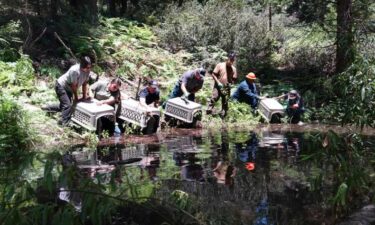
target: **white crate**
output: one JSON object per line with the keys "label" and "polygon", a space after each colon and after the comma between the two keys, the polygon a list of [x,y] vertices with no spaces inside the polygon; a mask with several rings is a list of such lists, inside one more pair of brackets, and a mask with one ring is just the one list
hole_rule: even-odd
{"label": "white crate", "polygon": [[72,121],[85,128],[92,131],[96,131],[97,127],[97,121],[100,117],[107,116],[113,117],[114,115],[114,108],[110,106],[105,104],[101,105],[97,105],[95,100],[91,100],[93,101],[85,102],[79,102],[73,110],[72,118]]}
{"label": "white crate", "polygon": [[145,156],[145,146],[142,146],[142,144],[140,145],[134,146],[130,146],[123,149],[121,149],[121,158],[122,160],[126,160],[134,158],[141,158]]}
{"label": "white crate", "polygon": [[143,106],[140,102],[133,99],[127,99],[122,101],[121,107],[121,115],[118,117],[128,122],[139,126],[143,128],[147,127],[147,121],[149,117],[149,116],[153,116],[156,115],[160,117],[160,110],[156,108],[147,106]]}
{"label": "white crate", "polygon": [[169,99],[166,104],[165,113],[167,115],[178,119],[188,123],[192,123],[193,122],[194,114],[199,111],[201,111],[202,106],[199,104],[192,101],[186,100],[188,102],[186,102],[179,97],[176,98],[170,99]]}
{"label": "white crate", "polygon": [[284,109],[282,105],[275,99],[271,98],[268,98],[261,100],[259,106],[259,111],[262,116],[269,122],[274,114],[280,114],[280,116],[284,116]]}

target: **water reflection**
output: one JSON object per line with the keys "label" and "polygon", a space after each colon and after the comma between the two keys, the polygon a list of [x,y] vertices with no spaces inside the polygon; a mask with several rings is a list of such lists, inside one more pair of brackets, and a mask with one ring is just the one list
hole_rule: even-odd
{"label": "water reflection", "polygon": [[[105,165],[114,166],[115,177],[119,183],[123,181],[128,169],[137,169],[140,174],[138,180],[158,181],[158,188],[154,194],[155,198],[169,199],[171,193],[175,190],[180,190],[196,198],[192,207],[198,209],[204,209],[204,215],[216,224],[253,224],[258,225],[283,224],[291,218],[297,221],[303,221],[303,209],[300,197],[303,193],[293,186],[298,186],[300,181],[293,175],[304,171],[298,163],[298,157],[302,151],[303,139],[301,135],[283,132],[262,130],[261,132],[239,132],[230,135],[226,132],[189,135],[180,135],[175,133],[165,136],[159,143],[145,144],[116,144],[108,146],[102,146],[92,153],[85,152],[80,149],[71,153],[79,163],[94,168]],[[291,215],[292,211],[300,212],[295,215]]]}

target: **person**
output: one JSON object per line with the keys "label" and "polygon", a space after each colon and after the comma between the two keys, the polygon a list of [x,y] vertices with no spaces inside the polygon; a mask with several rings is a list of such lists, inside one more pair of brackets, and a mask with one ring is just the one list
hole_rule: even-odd
{"label": "person", "polygon": [[255,84],[256,76],[254,73],[250,72],[251,73],[247,74],[245,80],[241,82],[238,86],[236,90],[231,97],[234,101],[243,102],[248,104],[253,108],[251,109],[256,109],[258,104],[259,100],[265,98],[260,96]]}
{"label": "person", "polygon": [[223,119],[226,115],[228,110],[228,99],[230,96],[230,85],[236,81],[237,77],[237,73],[236,69],[233,64],[234,64],[237,55],[233,52],[229,53],[226,61],[221,63],[217,64],[212,74],[215,83],[212,92],[212,96],[209,102],[206,113],[211,114],[213,109],[216,102],[221,98],[222,104],[221,116]]}
{"label": "person", "polygon": [[291,90],[289,93],[278,96],[276,99],[283,99],[287,100],[287,102],[286,113],[291,123],[296,124],[300,124],[302,123],[301,119],[301,115],[305,112],[303,100],[300,95],[296,90]]}
{"label": "person", "polygon": [[[150,80],[145,88],[140,91],[139,94],[139,98],[140,104],[146,107],[153,107],[157,108],[159,106],[160,96],[160,92],[159,90],[157,81],[153,80]],[[156,132],[159,125],[160,118],[159,115],[150,115],[150,116],[147,122],[147,127],[143,128],[142,133],[147,134],[151,134]]]}
{"label": "person", "polygon": [[[81,100],[85,100],[89,98],[87,91],[88,82],[92,64],[90,58],[87,56],[85,56],[80,59],[80,63],[74,65],[64,74],[58,78],[55,84],[55,91],[60,102],[59,107],[62,112],[61,117],[58,123],[63,126],[67,125],[71,118],[72,108],[74,104]],[[82,86],[82,98],[78,98],[78,89]]]}
{"label": "person", "polygon": [[95,99],[99,100],[97,103],[98,105],[107,104],[111,106],[115,106],[115,104],[119,104],[121,99],[121,94],[119,88],[120,90],[121,84],[122,84],[120,79],[119,78],[115,78],[110,81],[105,80],[101,80],[94,83],[90,88],[90,89],[93,94]]}
{"label": "person", "polygon": [[174,98],[183,96],[185,98],[191,101],[195,101],[195,93],[199,91],[203,86],[205,74],[206,74],[206,70],[202,68],[198,68],[198,69],[188,71],[183,74],[178,81],[175,86],[169,97],[170,98]]}
{"label": "person", "polygon": [[216,178],[217,183],[226,185],[231,186],[234,184],[234,180],[233,179],[236,174],[237,170],[229,161],[218,161],[216,167],[212,170]]}
{"label": "person", "polygon": [[[98,100],[97,105],[101,105],[106,104],[114,107],[115,109],[116,115],[114,121],[114,126],[115,124],[114,131],[116,133],[121,133],[122,131],[118,125],[118,123],[122,124],[123,122],[122,120],[118,119],[121,113],[121,95],[120,88],[122,83],[120,79],[119,78],[115,78],[110,81],[105,80],[101,80],[94,83],[90,88],[94,98]],[[110,122],[107,118],[103,117],[102,118],[102,124],[106,124]]]}
{"label": "person", "polygon": [[141,104],[145,106],[149,106],[157,108],[159,106],[160,96],[160,92],[158,88],[158,84],[157,81],[153,80],[149,80],[151,81],[148,81],[147,86],[139,92],[139,99]]}
{"label": "person", "polygon": [[237,143],[236,142],[235,147],[237,154],[237,155],[240,160],[241,161],[245,163],[250,162],[255,162],[256,156],[256,154],[258,150],[258,145],[259,141],[255,132],[251,131],[253,132],[250,132],[250,138],[245,142],[246,146],[243,146],[243,143]]}

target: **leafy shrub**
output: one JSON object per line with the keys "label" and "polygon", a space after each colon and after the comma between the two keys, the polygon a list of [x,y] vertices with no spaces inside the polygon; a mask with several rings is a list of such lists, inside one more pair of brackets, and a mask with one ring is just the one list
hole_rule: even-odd
{"label": "leafy shrub", "polygon": [[[179,51],[180,49],[185,48],[192,52],[196,51],[196,46],[216,46],[226,51],[233,50],[237,51],[239,54],[237,65],[240,73],[250,70],[259,69],[263,66],[268,64],[272,51],[279,47],[277,36],[279,31],[273,32],[268,32],[268,18],[266,14],[256,14],[248,7],[236,1],[209,1],[203,5],[196,1],[186,2],[181,8],[175,5],[169,7],[163,22],[160,26],[155,29],[165,47],[169,49],[173,52]],[[288,22],[288,20],[280,17],[277,26]]]}
{"label": "leafy shrub", "polygon": [[333,57],[335,53],[334,42],[319,26],[312,26],[311,27],[299,28],[290,28],[282,31],[285,39],[286,39],[278,53],[277,52],[279,60],[275,61],[274,63],[279,66],[286,67],[290,69],[295,69],[299,71],[314,72],[318,72],[322,71],[327,72],[332,72],[334,67]]}
{"label": "leafy shrub", "polygon": [[19,55],[15,47],[21,43],[22,43],[20,39],[21,30],[22,30],[20,25],[21,25],[20,21],[11,21],[6,24],[1,26],[0,27],[0,60],[8,62],[16,61],[19,57]]}
{"label": "leafy shrub", "polygon": [[21,57],[17,62],[8,63],[0,61],[0,86],[8,87],[13,94],[16,94],[24,90],[33,90],[34,73],[34,69],[32,65],[32,61],[30,59],[27,55],[21,55]]}
{"label": "leafy shrub", "polygon": [[341,107],[346,110],[342,118],[342,123],[348,123],[352,122],[361,127],[367,126],[375,127],[375,102],[374,98],[375,88],[375,59],[367,59],[359,58],[355,63],[339,76],[336,87],[343,102]]}
{"label": "leafy shrub", "polygon": [[56,66],[52,65],[45,65],[40,68],[40,73],[42,76],[46,76],[52,78],[58,78],[62,73],[60,69]]}
{"label": "leafy shrub", "polygon": [[5,157],[9,154],[12,154],[12,151],[21,151],[31,146],[33,136],[31,134],[29,124],[29,119],[26,114],[16,102],[10,97],[5,95],[0,92],[0,154]]}

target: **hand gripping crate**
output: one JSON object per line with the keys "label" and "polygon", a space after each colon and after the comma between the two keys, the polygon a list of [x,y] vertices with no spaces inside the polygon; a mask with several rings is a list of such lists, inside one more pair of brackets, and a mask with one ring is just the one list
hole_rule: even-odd
{"label": "hand gripping crate", "polygon": [[97,127],[97,121],[100,117],[104,116],[108,116],[113,117],[114,115],[114,108],[111,106],[105,104],[101,105],[100,106],[96,104],[96,101],[92,101],[88,102],[78,102],[73,112],[73,114],[71,120],[81,126],[87,129],[92,131],[96,131]]}
{"label": "hand gripping crate", "polygon": [[262,100],[261,99],[259,106],[259,111],[263,118],[264,117],[269,123],[271,120],[273,115],[278,114],[282,117],[283,115],[284,117],[284,109],[282,105],[275,99],[271,98],[267,98]]}
{"label": "hand gripping crate", "polygon": [[139,126],[143,128],[147,127],[147,121],[150,115],[156,115],[160,117],[160,110],[156,108],[152,107],[146,106],[141,105],[140,102],[133,99],[127,99],[122,101],[121,107],[121,115],[118,117],[128,122]]}
{"label": "hand gripping crate", "polygon": [[202,106],[199,104],[192,101],[186,100],[184,100],[179,97],[176,97],[178,98],[169,99],[166,104],[165,113],[167,115],[188,123],[192,123],[193,121],[194,115],[196,112],[201,111]]}

